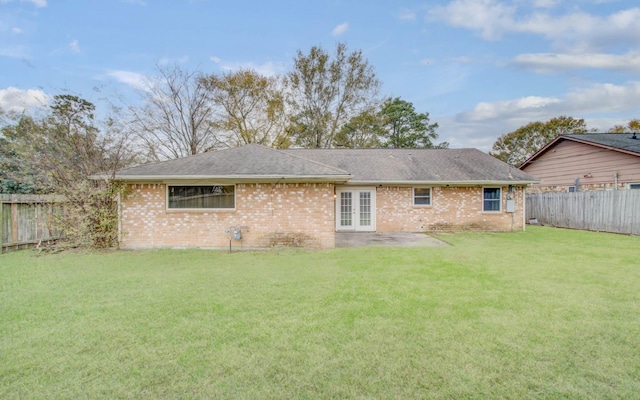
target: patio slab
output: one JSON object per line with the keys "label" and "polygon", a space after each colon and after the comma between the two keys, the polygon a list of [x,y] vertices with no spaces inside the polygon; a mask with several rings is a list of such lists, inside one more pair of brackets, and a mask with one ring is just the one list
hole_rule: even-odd
{"label": "patio slab", "polygon": [[371,232],[336,232],[336,247],[360,247],[375,246],[418,247],[439,247],[448,246],[448,244],[442,241],[422,233],[394,232],[385,233]]}

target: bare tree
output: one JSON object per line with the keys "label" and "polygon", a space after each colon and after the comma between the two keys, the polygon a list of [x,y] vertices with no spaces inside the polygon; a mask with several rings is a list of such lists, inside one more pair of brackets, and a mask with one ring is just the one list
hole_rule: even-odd
{"label": "bare tree", "polygon": [[214,116],[213,109],[207,95],[207,91],[200,73],[183,70],[177,66],[169,67],[163,67],[157,66],[158,75],[146,79],[142,92],[144,100],[142,106],[129,108],[133,118],[131,126],[141,141],[141,145],[150,159],[155,160],[173,159],[204,152],[221,145],[217,137],[215,127],[210,123]]}
{"label": "bare tree", "polygon": [[[106,121],[101,130],[94,116],[95,104],[77,96],[64,94],[55,96],[39,118],[23,114],[13,124],[4,126],[1,131],[11,162],[10,168],[6,169],[6,176],[15,183],[7,188],[15,191],[51,193],[61,195],[65,200],[63,214],[54,214],[54,226],[65,235],[67,242],[73,245],[87,244],[98,247],[109,247],[117,244],[117,205],[115,199],[122,185],[112,179],[116,170],[130,164],[135,155],[131,152],[130,142],[113,118]],[[97,174],[104,175],[106,179],[98,180],[92,179]]]}
{"label": "bare tree", "polygon": [[280,80],[276,77],[266,77],[253,70],[239,70],[218,75],[214,74],[202,77],[202,83],[207,90],[211,101],[216,108],[216,117],[212,123],[215,128],[225,135],[225,143],[230,147],[253,143],[274,147],[289,147],[289,141],[284,129],[286,118],[284,97]]}
{"label": "bare tree", "polygon": [[361,51],[348,52],[346,45],[340,42],[336,47],[335,52],[332,56],[322,48],[314,46],[307,55],[298,50],[293,69],[285,78],[290,93],[289,102],[292,108],[293,116],[290,129],[298,144],[305,147],[318,148],[331,147],[338,132],[351,118],[368,109],[371,102],[375,101],[380,83],[376,76],[373,68],[363,56]]}

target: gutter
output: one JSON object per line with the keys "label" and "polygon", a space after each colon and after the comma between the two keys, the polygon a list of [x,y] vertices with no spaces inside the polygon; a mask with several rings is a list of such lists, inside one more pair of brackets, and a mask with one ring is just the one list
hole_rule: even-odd
{"label": "gutter", "polygon": [[357,181],[351,180],[346,183],[346,185],[372,185],[376,186],[380,185],[387,186],[410,186],[421,185],[444,186],[453,186],[464,187],[473,186],[496,185],[506,186],[509,185],[526,185],[540,183],[540,180],[486,180],[464,181],[387,181]]}
{"label": "gutter", "polygon": [[224,175],[220,176],[208,175],[115,175],[114,177],[102,174],[103,175],[94,175],[89,178],[95,180],[114,178],[112,179],[117,180],[131,182],[157,182],[176,181],[174,182],[191,181],[242,182],[271,182],[275,181],[302,182],[339,182],[351,180],[352,175],[327,175],[323,176],[311,175]]}

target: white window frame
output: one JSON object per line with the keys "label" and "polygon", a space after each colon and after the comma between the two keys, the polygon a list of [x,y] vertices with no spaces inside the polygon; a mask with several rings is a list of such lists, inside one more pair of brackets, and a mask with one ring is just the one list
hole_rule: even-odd
{"label": "white window frame", "polygon": [[576,187],[575,185],[569,185],[571,186],[567,186],[567,191],[568,193],[572,193],[577,192]]}
{"label": "white window frame", "polygon": [[632,183],[628,183],[628,189],[633,190],[639,190],[640,188],[640,182],[630,182]]}
{"label": "white window frame", "polygon": [[[433,203],[433,191],[431,187],[413,187],[412,190],[412,203],[414,207],[431,207]],[[416,190],[418,189],[422,190],[424,189],[428,189],[429,191],[429,203],[427,204],[417,204],[416,201]],[[426,198],[422,196],[418,198]]]}
{"label": "white window frame", "polygon": [[[502,193],[503,191],[501,187],[493,186],[484,186],[486,187],[482,187],[481,202],[482,200],[482,212],[485,213],[501,213],[502,211]],[[485,207],[485,189],[497,189],[499,192],[499,198],[497,199],[488,199],[494,201],[498,200],[499,209],[497,210],[486,210]]]}
{"label": "white window frame", "polygon": [[[218,183],[196,184],[185,184],[173,183],[171,184],[166,184],[166,210],[171,212],[182,211],[200,211],[204,212],[219,211],[234,211],[236,208],[236,198],[237,188],[235,184],[222,184]],[[187,187],[189,186],[193,187],[214,186],[222,186],[233,187],[233,208],[171,208],[169,199],[170,187]]]}

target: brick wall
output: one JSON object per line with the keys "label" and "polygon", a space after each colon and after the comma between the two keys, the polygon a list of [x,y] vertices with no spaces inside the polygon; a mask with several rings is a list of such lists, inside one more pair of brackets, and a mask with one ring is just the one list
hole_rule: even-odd
{"label": "brick wall", "polygon": [[[229,235],[223,231],[230,226],[247,226],[250,232],[243,232],[243,241],[232,241],[233,247],[272,247],[277,246],[327,248],[335,247],[335,209],[333,184],[236,184],[236,210],[166,210],[166,184],[136,184],[130,186],[132,192],[121,204],[121,247],[127,248],[166,247],[229,247]],[[517,187],[514,194],[516,213],[505,213],[508,187],[502,187],[502,211],[498,213],[486,213],[482,211],[482,187],[432,187],[432,206],[413,206],[413,191],[411,187],[379,187],[376,191],[376,223],[378,232],[425,232],[459,230],[496,231],[522,230],[523,226],[523,188]]]}
{"label": "brick wall", "polygon": [[413,206],[413,189],[409,187],[378,187],[377,192],[377,231],[382,232],[405,231],[409,232],[466,230],[485,231],[506,231],[523,229],[523,192],[522,187],[516,187],[513,195],[516,213],[505,213],[508,187],[502,187],[502,212],[483,212],[482,187],[432,187],[432,193],[431,206]]}
{"label": "brick wall", "polygon": [[233,247],[258,247],[293,246],[323,248],[335,246],[333,184],[236,184],[236,210],[166,210],[166,184],[130,184],[131,193],[121,204],[121,247],[126,248],[167,247],[229,247],[229,235],[223,231],[230,226],[247,226],[250,232],[243,232],[243,241],[232,241]]}

